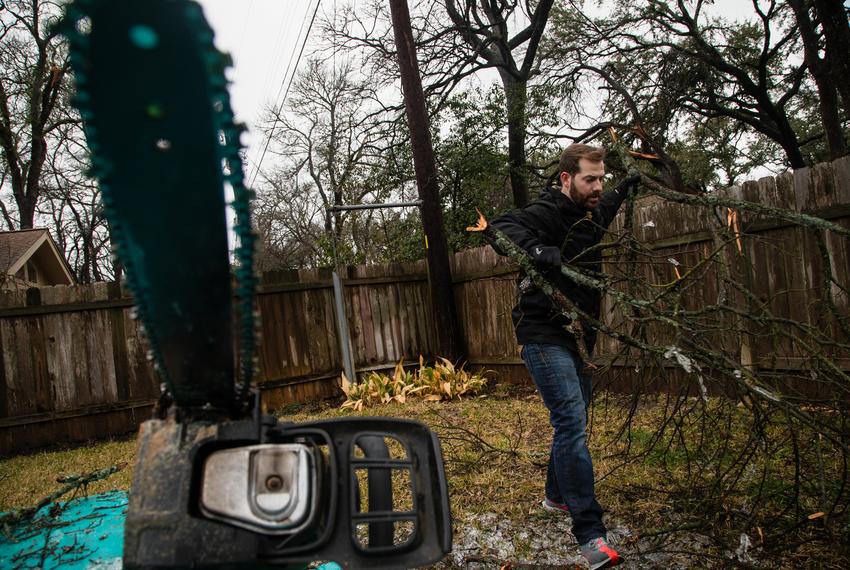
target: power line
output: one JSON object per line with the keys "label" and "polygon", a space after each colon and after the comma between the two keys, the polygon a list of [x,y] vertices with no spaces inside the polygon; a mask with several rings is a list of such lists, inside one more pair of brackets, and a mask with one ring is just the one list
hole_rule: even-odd
{"label": "power line", "polygon": [[260,93],[264,94],[268,92],[274,83],[274,71],[279,70],[282,66],[283,59],[287,57],[291,60],[294,50],[290,50],[288,54],[284,48],[288,47],[286,43],[286,38],[290,37],[292,31],[297,30],[296,43],[306,22],[307,10],[298,28],[295,28],[295,20],[289,17],[289,13],[285,11],[281,12],[280,24],[277,29],[277,33],[271,51],[269,52],[272,56],[267,63],[264,79]]}
{"label": "power line", "polygon": [[251,12],[254,6],[254,1],[256,0],[251,0],[246,14],[245,21],[243,25],[238,46],[237,53],[241,53],[241,50],[250,19]]}
{"label": "power line", "polygon": [[[253,187],[272,138],[274,133],[275,128],[279,122],[278,116],[282,109],[294,79],[294,76],[306,45],[306,43],[316,17],[321,0],[316,0],[316,4],[305,33],[304,34],[294,67],[292,65],[292,53],[286,68],[278,93],[277,98],[279,101],[274,114],[274,120],[267,135],[260,157],[256,164],[256,168],[252,177],[249,187]],[[302,23],[302,27],[299,31],[299,38],[306,22],[306,15],[309,14],[309,8]],[[290,68],[292,68],[292,73],[287,83],[287,78]],[[281,91],[284,94],[281,99]],[[283,91],[286,84],[286,91]]]}

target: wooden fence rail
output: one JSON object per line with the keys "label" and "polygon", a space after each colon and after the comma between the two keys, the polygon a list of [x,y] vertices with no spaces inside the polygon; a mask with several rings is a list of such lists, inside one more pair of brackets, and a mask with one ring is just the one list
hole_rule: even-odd
{"label": "wooden fence rail", "polygon": [[[83,440],[128,431],[148,415],[159,392],[159,382],[148,360],[137,322],[130,318],[132,299],[116,284],[100,283],[88,286],[60,287],[0,292],[0,455],[54,443]],[[342,365],[329,269],[272,272],[262,277],[258,298],[261,326],[258,380],[265,408],[279,410],[288,402],[314,401],[337,394]],[[401,359],[413,363],[422,355],[433,359],[436,345],[432,312],[425,265],[421,263],[349,267],[343,278],[352,352],[358,372],[391,367]],[[813,233],[793,225],[741,211],[742,249],[750,292],[769,305],[773,315],[815,323],[823,300],[823,259]],[[510,313],[515,301],[516,268],[488,247],[458,252],[452,261],[457,306],[468,354],[468,366],[494,370],[502,379],[523,381],[527,378],[512,329]],[[642,270],[642,277],[658,284],[673,278],[672,257],[684,272],[711,257],[718,228],[725,224],[708,210],[646,198],[636,208],[634,228],[637,238],[655,253]],[[798,212],[812,213],[850,229],[850,157],[731,188],[721,194]],[[802,369],[811,364],[790,345],[755,333],[746,349],[754,364],[775,371]],[[600,381],[617,381],[622,387],[645,380],[621,345],[601,336],[596,355],[612,362]],[[850,240],[826,233],[826,254],[839,285],[850,286]],[[717,301],[719,277],[713,268],[690,291],[684,301],[694,307]],[[627,327],[629,317],[606,298],[603,319],[614,326]],[[837,307],[846,314],[850,302],[841,286],[830,284]],[[609,274],[621,271],[621,251],[605,254]],[[653,330],[657,341],[674,340],[669,330]],[[832,355],[843,368],[850,369],[846,354]],[[718,335],[718,342],[729,344],[731,339]],[[621,219],[611,229],[619,232]]]}

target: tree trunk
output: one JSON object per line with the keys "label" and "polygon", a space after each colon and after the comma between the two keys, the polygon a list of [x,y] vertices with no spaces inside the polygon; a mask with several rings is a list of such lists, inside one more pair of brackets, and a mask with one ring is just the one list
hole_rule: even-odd
{"label": "tree trunk", "polygon": [[88,238],[82,238],[83,243],[78,248],[78,250],[82,256],[83,260],[82,266],[77,270],[77,278],[81,284],[88,284],[92,282],[91,275],[91,247]]}
{"label": "tree trunk", "polygon": [[828,66],[844,105],[845,113],[850,114],[850,55],[850,25],[845,8],[839,0],[815,0],[814,3],[818,18],[823,28],[826,46],[825,57]]}
{"label": "tree trunk", "polygon": [[818,40],[814,25],[809,15],[807,3],[803,0],[789,0],[797,21],[804,47],[804,57],[810,73],[814,79],[819,97],[819,111],[829,150],[830,158],[834,160],[846,154],[847,150],[842,131],[839,114],[837,88],[830,73],[826,61],[819,56]]}
{"label": "tree trunk", "polygon": [[34,218],[36,197],[38,196],[38,192],[27,191],[25,195],[21,196],[19,200],[17,195],[15,196],[18,203],[19,229],[32,229]]}
{"label": "tree trunk", "polygon": [[[335,239],[339,240],[341,238],[343,230],[343,224],[342,213],[336,210],[333,214],[333,223],[335,231]],[[334,206],[341,206],[344,204],[342,192],[338,190],[333,190],[334,202]]]}
{"label": "tree trunk", "polygon": [[776,106],[771,102],[769,106],[765,105],[762,107],[771,124],[771,128],[775,130],[775,135],[771,136],[784,151],[789,162],[789,166],[795,170],[808,166],[801,151],[798,138],[787,117],[783,109]]}
{"label": "tree trunk", "polygon": [[124,270],[123,262],[119,259],[118,255],[114,254],[115,250],[115,241],[113,238],[113,232],[112,225],[107,219],[106,225],[112,250],[111,260],[113,269],[114,280],[120,283],[122,279]]}
{"label": "tree trunk", "polygon": [[819,80],[815,78],[818,92],[820,97],[819,108],[821,119],[828,145],[830,159],[834,160],[847,154],[847,147],[844,138],[840,122],[837,91],[834,85],[829,80]]}
{"label": "tree trunk", "polygon": [[524,206],[528,201],[529,197],[525,150],[526,128],[527,85],[525,81],[520,81],[509,74],[507,70],[499,69],[506,96],[506,110],[508,137],[508,164],[514,204],[517,208]]}
{"label": "tree trunk", "polygon": [[784,150],[789,161],[789,165],[793,170],[797,170],[806,167],[807,165],[795,136],[783,136],[781,140],[777,141]]}
{"label": "tree trunk", "polygon": [[454,361],[466,355],[457,318],[448,254],[448,250],[440,204],[436,164],[433,152],[429,126],[411,26],[407,0],[389,0],[406,111],[411,138],[413,157],[419,195],[423,203],[421,209],[423,226],[426,237],[427,258],[432,304],[435,320],[439,355]]}

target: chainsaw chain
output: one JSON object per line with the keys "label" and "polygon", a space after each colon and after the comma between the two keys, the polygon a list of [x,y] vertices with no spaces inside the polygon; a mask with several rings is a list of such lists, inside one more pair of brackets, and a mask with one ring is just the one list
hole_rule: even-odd
{"label": "chainsaw chain", "polygon": [[[155,11],[166,5],[180,5],[186,24],[193,32],[185,37],[186,50],[195,50],[203,62],[211,100],[207,104],[211,105],[219,138],[217,153],[223,169],[223,179],[232,186],[234,197],[231,205],[235,213],[234,231],[238,244],[234,253],[234,264],[237,321],[238,367],[234,389],[235,410],[246,411],[254,377],[256,341],[258,320],[255,308],[255,290],[258,282],[253,269],[256,236],[251,225],[251,202],[255,193],[246,187],[242,162],[240,138],[246,128],[234,120],[224,71],[232,65],[231,57],[217,50],[213,44],[213,33],[197,3],[189,0],[156,0],[148,3],[146,10]],[[94,21],[97,8],[114,0],[76,0],[67,6],[61,27],[70,47],[69,57],[76,81],[76,94],[73,101],[81,116],[91,157],[90,176],[99,180],[104,214],[109,221],[113,252],[124,264],[127,285],[132,293],[136,304],[134,317],[141,321],[150,349],[149,356],[152,360],[167,393],[174,394],[174,383],[165,362],[157,335],[157,325],[149,316],[149,291],[146,283],[140,281],[131,255],[125,229],[115,211],[115,198],[110,179],[114,164],[99,142],[96,115],[87,88],[89,81],[90,30],[92,25],[109,25],[109,22]],[[151,77],[150,85],[155,85],[157,78]],[[142,36],[138,41],[147,41]]]}

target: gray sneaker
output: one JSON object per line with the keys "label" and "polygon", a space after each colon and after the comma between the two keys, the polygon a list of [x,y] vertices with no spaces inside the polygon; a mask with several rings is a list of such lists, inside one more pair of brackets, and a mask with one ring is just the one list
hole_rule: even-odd
{"label": "gray sneaker", "polygon": [[581,546],[581,554],[587,561],[591,570],[613,567],[621,563],[623,560],[617,552],[609,545],[604,537],[599,537],[593,539]]}
{"label": "gray sneaker", "polygon": [[542,502],[543,508],[553,511],[559,511],[565,513],[569,515],[570,511],[568,505],[556,502],[546,498]]}

